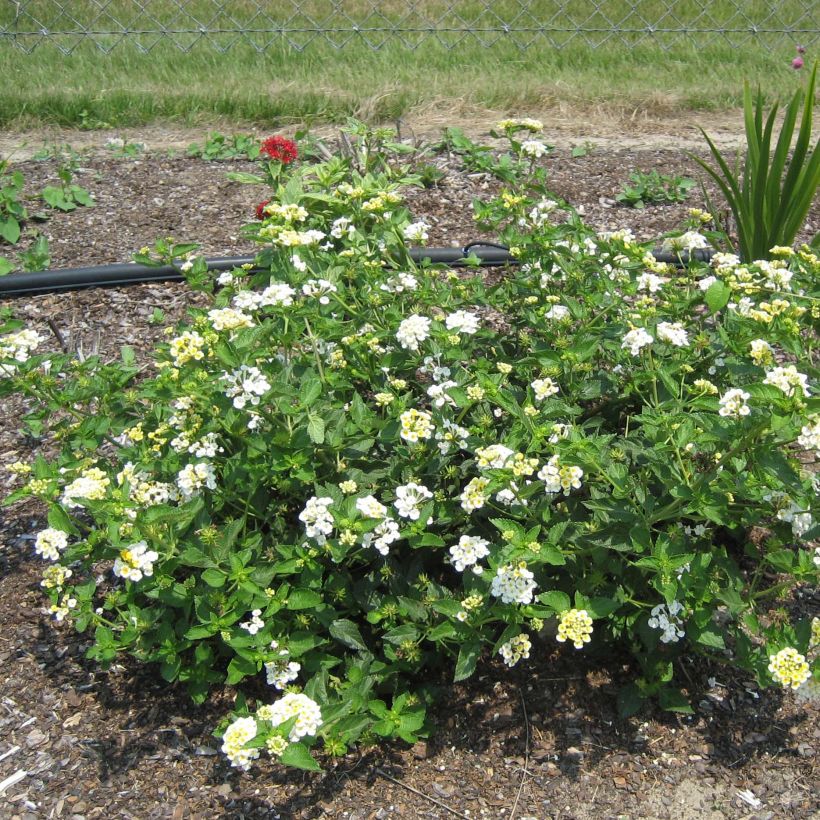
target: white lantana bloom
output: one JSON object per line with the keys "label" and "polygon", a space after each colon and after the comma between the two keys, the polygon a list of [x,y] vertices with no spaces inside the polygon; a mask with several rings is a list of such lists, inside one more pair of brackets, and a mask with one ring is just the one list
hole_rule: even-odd
{"label": "white lantana bloom", "polygon": [[688,346],[689,342],[686,331],[680,323],[676,323],[660,322],[657,327],[657,333],[658,339],[662,341],[677,347],[683,347]]}
{"label": "white lantana bloom", "polygon": [[153,573],[153,564],[159,557],[157,551],[148,550],[146,541],[140,541],[129,546],[121,551],[113,566],[113,574],[136,583],[144,577],[150,577]]}
{"label": "white lantana bloom", "polygon": [[420,509],[425,502],[433,498],[433,494],[426,486],[411,482],[407,484],[396,487],[396,498],[394,505],[399,516],[405,518],[412,520],[418,520],[420,516]]}
{"label": "white lantana bloom", "polygon": [[805,397],[810,394],[810,389],[808,385],[808,377],[804,374],[797,371],[794,365],[789,365],[785,367],[777,367],[772,370],[767,372],[763,383],[775,386],[782,390],[786,396],[791,397],[795,395],[795,389],[799,387]]}
{"label": "white lantana bloom", "polygon": [[57,561],[60,556],[60,552],[66,548],[68,544],[68,533],[55,528],[48,528],[39,532],[35,541],[35,552],[46,560]]}
{"label": "white lantana bloom", "polygon": [[429,318],[414,314],[402,321],[396,334],[397,339],[402,348],[416,352],[419,350],[419,344],[429,337],[431,321]]}
{"label": "white lantana bloom", "polygon": [[638,356],[642,348],[651,345],[655,339],[643,328],[636,328],[625,334],[621,345],[622,349],[629,349],[632,356]]}
{"label": "white lantana bloom", "polygon": [[748,416],[751,411],[747,403],[746,403],[750,397],[749,393],[737,388],[728,390],[720,399],[719,402],[720,406],[719,415],[726,417],[741,417]]}
{"label": "white lantana bloom", "polygon": [[475,566],[483,558],[489,555],[489,542],[484,539],[477,536],[462,535],[459,540],[458,544],[451,546],[449,550],[455,569],[462,572],[469,566]]}
{"label": "white lantana bloom", "polygon": [[251,762],[259,756],[259,748],[244,749],[245,744],[252,740],[257,735],[257,724],[253,717],[243,717],[235,720],[225,731],[221,748],[222,752],[226,754],[232,765],[245,771],[250,770]]}
{"label": "white lantana bloom", "polygon": [[429,237],[428,231],[430,227],[429,224],[422,220],[420,220],[405,227],[403,234],[405,239],[410,242],[422,245],[426,243]]}
{"label": "white lantana bloom", "polygon": [[536,586],[533,573],[528,570],[525,561],[517,564],[508,564],[498,568],[495,576],[492,580],[490,592],[494,597],[500,597],[503,603],[516,603],[527,604],[531,603]]}
{"label": "white lantana bloom", "polygon": [[323,722],[319,705],[305,694],[292,692],[286,694],[279,700],[269,706],[264,706],[258,710],[258,716],[276,727],[296,716],[296,721],[290,730],[288,737],[291,742],[297,742],[303,737],[315,735]]}
{"label": "white lantana bloom", "polygon": [[445,324],[447,329],[456,333],[475,334],[479,327],[479,319],[477,315],[466,311],[460,310],[448,315],[445,320]]}

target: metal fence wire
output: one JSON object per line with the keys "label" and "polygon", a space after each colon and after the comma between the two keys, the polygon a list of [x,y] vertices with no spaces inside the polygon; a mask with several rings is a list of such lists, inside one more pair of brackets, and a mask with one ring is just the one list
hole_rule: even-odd
{"label": "metal fence wire", "polygon": [[774,50],[785,43],[812,44],[820,32],[820,4],[815,0],[559,0],[474,0],[470,2],[448,2],[440,0],[286,0],[279,2],[212,0],[0,0],[0,44],[31,52],[47,42],[67,55],[86,44],[107,53],[127,43],[144,52],[171,46],[185,52],[200,46],[224,52],[234,48],[250,48],[259,52],[275,48],[303,49],[323,43],[339,50],[356,41],[376,50],[392,44],[416,49],[431,41],[452,49],[471,39],[487,47],[506,39],[522,48],[539,47],[565,48],[585,46],[654,44],[667,51],[684,42],[702,47],[716,40],[741,48],[750,47]]}

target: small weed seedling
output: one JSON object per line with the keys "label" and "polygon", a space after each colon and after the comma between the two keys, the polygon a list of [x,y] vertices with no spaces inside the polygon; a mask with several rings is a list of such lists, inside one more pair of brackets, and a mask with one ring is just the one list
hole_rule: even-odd
{"label": "small weed seedling", "polygon": [[81,206],[89,207],[94,205],[94,199],[86,189],[73,183],[74,171],[74,166],[73,162],[67,162],[58,169],[58,176],[61,182],[60,186],[46,186],[41,193],[42,199],[51,207],[66,212],[72,211]]}
{"label": "small weed seedling", "polygon": [[146,149],[146,144],[139,142],[130,142],[126,141],[121,138],[111,138],[106,143],[106,148],[111,151],[114,157],[124,159],[133,159],[141,155]]}
{"label": "small weed seedling", "polygon": [[28,218],[27,210],[22,203],[22,194],[24,179],[22,172],[9,170],[10,165],[8,160],[0,160],[0,240],[12,245],[16,244],[20,237],[23,222]]}
{"label": "small weed seedling", "polygon": [[646,204],[663,204],[683,202],[688,196],[690,189],[695,185],[694,180],[685,177],[659,174],[657,171],[647,172],[635,172],[630,177],[632,184],[625,187],[623,191],[616,197],[617,201],[625,205],[639,209],[644,208]]}
{"label": "small weed seedling", "polygon": [[210,132],[204,144],[192,143],[189,147],[187,152],[188,156],[204,159],[210,161],[229,161],[242,159],[253,160],[259,158],[259,139],[251,135],[238,135],[226,136],[217,132]]}

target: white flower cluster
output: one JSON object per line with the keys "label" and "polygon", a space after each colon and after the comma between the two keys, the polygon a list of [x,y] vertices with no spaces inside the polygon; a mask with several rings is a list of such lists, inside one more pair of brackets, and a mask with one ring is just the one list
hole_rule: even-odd
{"label": "white flower cluster", "polygon": [[470,513],[483,507],[489,498],[489,494],[486,491],[489,484],[489,480],[481,477],[477,477],[470,480],[460,495],[461,506],[466,512]]}
{"label": "white flower cluster", "polygon": [[798,445],[805,449],[820,450],[820,415],[811,415],[801,430],[801,435],[797,438]]}
{"label": "white flower cluster", "polygon": [[37,534],[35,542],[35,552],[44,559],[54,561],[59,559],[61,551],[67,547],[68,543],[68,534],[61,530],[54,528],[46,528]]}
{"label": "white flower cluster", "polygon": [[479,469],[503,469],[508,466],[509,459],[514,455],[514,451],[501,444],[493,444],[483,448],[477,448],[475,452],[476,458],[476,463]]}
{"label": "white flower cluster", "polygon": [[420,509],[425,502],[433,498],[433,494],[426,486],[411,482],[405,485],[401,485],[396,488],[396,497],[394,505],[400,517],[407,518],[414,521],[419,519],[420,515]]}
{"label": "white flower cluster", "polygon": [[719,414],[724,417],[733,417],[737,418],[749,415],[751,411],[747,403],[750,397],[749,393],[737,388],[729,389],[720,399],[719,402],[720,407]]}
{"label": "white flower cluster", "polygon": [[492,580],[490,592],[494,597],[500,597],[503,603],[514,603],[527,604],[531,603],[536,585],[533,573],[527,569],[527,563],[522,561],[516,564],[506,564],[498,568]]}
{"label": "white flower cluster", "polygon": [[203,488],[216,489],[216,474],[213,466],[208,460],[196,463],[189,464],[177,473],[176,484],[185,500],[189,500],[199,493]]}
{"label": "white flower cluster", "polygon": [[479,574],[483,571],[478,562],[489,554],[489,542],[482,538],[477,536],[461,535],[458,544],[451,546],[449,550],[455,569],[462,572],[468,567],[473,567],[474,574]]}
{"label": "white flower cluster", "polygon": [[402,439],[411,443],[417,443],[421,440],[430,438],[435,428],[432,422],[432,417],[429,413],[411,408],[400,415],[401,432],[400,435]]}
{"label": "white flower cluster", "polygon": [[445,323],[447,329],[458,334],[462,333],[470,335],[475,334],[479,328],[479,318],[476,314],[462,310],[458,310],[446,316]]}
{"label": "white flower cluster", "polygon": [[257,735],[257,724],[253,717],[243,717],[235,720],[225,731],[221,748],[222,752],[226,754],[232,766],[246,771],[250,770],[251,762],[259,756],[259,748],[247,749],[243,747]]}
{"label": "white flower cluster", "polygon": [[643,328],[635,328],[625,334],[621,344],[622,349],[629,349],[631,355],[635,356],[639,355],[642,348],[651,345],[655,339]]}
{"label": "white flower cluster", "polygon": [[677,253],[699,249],[709,248],[708,239],[695,231],[688,231],[678,236],[668,238],[663,241],[662,248],[664,251]]}
{"label": "white flower cluster", "polygon": [[512,667],[516,665],[521,659],[528,659],[530,656],[530,650],[532,646],[530,639],[524,632],[507,641],[500,647],[499,652],[507,666]]}
{"label": "white flower cluster", "polygon": [[645,290],[652,294],[657,293],[668,280],[661,277],[653,273],[645,272],[638,277],[637,284],[638,291]]}
{"label": "white flower cluster", "polygon": [[544,142],[537,140],[526,140],[521,145],[521,150],[522,154],[534,159],[538,159],[546,155],[550,149]]}
{"label": "white flower cluster", "polygon": [[228,307],[219,309],[212,309],[207,314],[212,326],[216,331],[229,330],[252,327],[253,323],[252,317],[240,310]]}
{"label": "white flower cluster", "polygon": [[688,346],[689,342],[687,333],[681,323],[674,323],[662,322],[657,325],[656,333],[659,340],[677,347],[683,347]]}
{"label": "white flower cluster", "polygon": [[[296,662],[287,660],[288,652],[285,648],[279,651],[279,657],[271,661],[265,662],[264,666],[266,673],[267,684],[275,687],[280,690],[284,690],[288,683],[296,679],[301,668],[300,664]],[[271,649],[275,650],[279,648],[278,641],[271,641]]]}
{"label": "white flower cluster", "polygon": [[259,718],[269,722],[275,727],[295,717],[296,721],[290,730],[288,738],[292,742],[297,742],[303,737],[316,735],[323,722],[319,705],[305,694],[299,693],[286,693],[281,699],[270,705],[261,707],[257,712]]}
{"label": "white flower cluster", "polygon": [[806,375],[797,371],[794,365],[790,365],[786,367],[777,367],[772,370],[767,372],[763,382],[777,387],[787,396],[791,397],[795,395],[795,389],[800,388],[802,392],[803,396],[809,396],[810,392]]}
{"label": "white flower cluster", "polygon": [[96,467],[92,467],[85,470],[63,489],[62,503],[69,508],[80,508],[85,506],[76,499],[91,500],[101,500],[105,497],[110,480],[103,471]]}
{"label": "white flower cluster", "polygon": [[468,446],[467,439],[469,435],[469,431],[449,420],[444,419],[442,428],[436,432],[435,437],[438,448],[442,455],[446,455],[454,444],[459,449],[464,449]]}
{"label": "white flower cluster", "polygon": [[683,604],[674,600],[671,604],[662,603],[652,608],[648,622],[649,627],[662,631],[660,638],[662,643],[671,643],[678,642],[685,634],[682,620],[679,616],[684,610]]}
{"label": "white flower cluster", "polygon": [[537,401],[542,401],[558,393],[559,391],[559,386],[550,378],[546,378],[542,379],[536,379],[530,384],[533,390]]}
{"label": "white flower cluster", "polygon": [[333,504],[333,499],[329,497],[319,497],[313,496],[308,500],[304,509],[299,515],[299,520],[305,524],[307,538],[313,538],[320,545],[325,543],[327,536],[331,534],[333,530],[334,518],[328,507]]}
{"label": "white flower cluster", "polygon": [[396,334],[397,339],[402,348],[416,352],[419,350],[419,344],[429,337],[431,321],[429,318],[414,314],[401,322],[398,330]]}
{"label": "white flower cluster", "polygon": [[399,272],[392,276],[379,286],[381,290],[391,293],[401,293],[406,291],[411,292],[417,290],[418,286],[418,280],[412,274],[405,272]]}
{"label": "white flower cluster", "polygon": [[243,290],[237,293],[233,300],[233,304],[239,311],[250,310],[258,310],[264,307],[275,306],[291,306],[296,292],[289,284],[273,282],[260,292],[248,290]]}
{"label": "white flower cluster", "polygon": [[389,552],[389,545],[400,538],[399,528],[397,522],[392,518],[388,516],[381,520],[374,530],[366,533],[362,536],[362,543],[364,547],[372,547],[378,551],[381,555],[387,555]]}
{"label": "white flower cluster", "polygon": [[813,519],[810,512],[789,499],[788,505],[778,510],[777,515],[778,519],[792,525],[792,529],[793,535],[797,538],[802,538],[805,534],[813,525]]}
{"label": "white flower cluster", "polygon": [[457,386],[456,381],[448,380],[440,383],[431,385],[426,392],[431,399],[434,407],[440,408],[446,405],[451,406],[455,406],[455,400],[451,397],[447,391],[453,387]]}
{"label": "white flower cluster", "polygon": [[429,237],[428,231],[430,227],[429,224],[422,220],[406,225],[402,235],[407,241],[421,245],[425,244]]}
{"label": "white flower cluster", "polygon": [[118,558],[114,561],[113,574],[136,583],[144,577],[150,577],[153,573],[153,564],[159,557],[157,551],[149,550],[146,541],[139,541],[120,551]]}
{"label": "white flower cluster", "polygon": [[563,322],[570,319],[570,311],[568,307],[560,304],[554,304],[544,313],[544,318],[550,320],[557,322]]}
{"label": "white flower cluster", "polygon": [[330,304],[330,298],[328,294],[337,292],[336,286],[331,282],[325,279],[309,279],[302,287],[302,292],[305,296],[317,298],[320,304],[325,305]]}
{"label": "white flower cluster", "polygon": [[239,623],[240,628],[244,629],[252,635],[257,634],[265,625],[264,621],[261,617],[262,609],[254,609],[251,613],[251,617],[248,621]]}
{"label": "white flower cluster", "polygon": [[582,469],[573,465],[562,465],[556,453],[541,469],[536,476],[545,483],[545,491],[549,494],[555,494],[561,491],[567,496],[572,489],[580,489],[582,479],[584,474]]}
{"label": "white flower cluster", "polygon": [[[549,221],[550,215],[557,209],[557,204],[554,200],[547,198],[543,198],[531,209],[528,215],[531,224],[535,227],[541,227]],[[549,284],[549,276],[545,273],[543,273],[540,280],[542,289]],[[519,224],[526,227],[526,221],[522,219]]]}
{"label": "white flower cluster", "polygon": [[239,369],[235,370],[230,374],[224,373],[221,379],[229,384],[224,394],[232,400],[233,406],[238,409],[243,409],[247,404],[258,406],[263,395],[272,388],[270,383],[257,367],[253,366],[242,365]]}
{"label": "white flower cluster", "polygon": [[29,358],[32,351],[35,350],[44,339],[40,334],[29,329],[23,329],[18,331],[7,334],[0,339],[0,360],[9,359],[21,363],[26,362]]}
{"label": "white flower cluster", "polygon": [[357,499],[356,508],[364,517],[380,520],[385,518],[387,514],[387,508],[383,505],[372,495],[370,495]]}

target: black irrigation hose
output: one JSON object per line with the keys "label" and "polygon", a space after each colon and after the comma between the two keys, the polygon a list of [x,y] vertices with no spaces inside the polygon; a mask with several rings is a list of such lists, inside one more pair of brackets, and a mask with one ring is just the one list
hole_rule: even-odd
{"label": "black irrigation hose", "polygon": [[[183,280],[184,276],[175,265],[151,266],[129,263],[117,263],[106,265],[60,269],[31,273],[19,273],[0,277],[0,298],[68,291],[94,287],[112,287],[154,282]],[[464,266],[468,264],[466,256],[477,257],[479,266],[488,267],[519,263],[510,254],[506,246],[490,242],[471,242],[463,248],[411,248],[409,254],[414,261],[428,260],[432,263],[441,263],[453,266]],[[685,267],[690,258],[700,261],[709,261],[713,251],[701,250],[681,255],[656,250],[652,253],[658,261]],[[243,265],[255,263],[255,256],[221,257],[206,259],[208,271],[226,271]]]}

